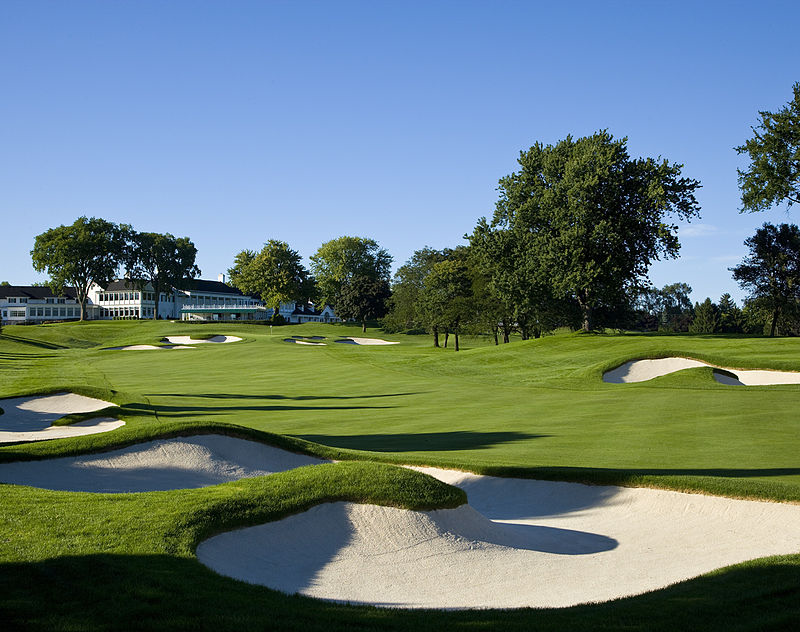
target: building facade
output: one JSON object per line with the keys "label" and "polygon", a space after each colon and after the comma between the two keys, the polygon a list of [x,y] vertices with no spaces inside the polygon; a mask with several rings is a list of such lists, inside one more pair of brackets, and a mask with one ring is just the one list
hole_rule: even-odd
{"label": "building facade", "polygon": [[[173,289],[160,293],[157,308],[154,289],[151,284],[142,285],[129,279],[116,280],[103,287],[96,284],[89,290],[85,316],[86,320],[152,319],[157,309],[160,319],[195,321],[247,321],[266,320],[272,317],[273,309],[265,307],[258,298],[245,295],[237,289],[226,284],[221,274],[218,281],[195,279],[186,281],[186,289]],[[55,296],[48,287],[28,286],[0,286],[0,312],[3,324],[28,323],[75,320],[80,319],[80,308],[73,288],[65,288],[63,296]],[[317,322],[330,323],[340,321],[329,305],[318,311],[312,303],[285,303],[280,306],[279,314],[289,323]]]}
{"label": "building facade", "polygon": [[76,320],[80,318],[80,308],[74,290],[66,287],[63,294],[59,296],[54,294],[48,286],[0,286],[0,316],[3,324],[28,323],[40,323],[48,321]]}

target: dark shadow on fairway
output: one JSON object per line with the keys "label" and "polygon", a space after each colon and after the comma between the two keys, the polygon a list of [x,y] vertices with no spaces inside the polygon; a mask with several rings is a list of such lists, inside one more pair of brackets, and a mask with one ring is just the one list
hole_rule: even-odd
{"label": "dark shadow on fairway", "polygon": [[20,353],[0,352],[0,359],[9,360],[24,360],[35,359],[50,358],[57,357],[53,354],[25,353]]}
{"label": "dark shadow on fairway", "polygon": [[516,432],[489,432],[454,431],[450,432],[395,434],[342,435],[321,435],[309,434],[296,436],[301,439],[334,447],[364,450],[379,452],[444,451],[486,448],[490,446],[517,441],[542,438],[551,436]]}
{"label": "dark shadow on fairway", "polygon": [[40,348],[53,350],[62,349],[67,349],[67,346],[34,339],[29,339],[11,335],[9,334],[2,334],[2,338],[12,341],[33,346]]}
{"label": "dark shadow on fairway", "polygon": [[316,410],[320,411],[329,410],[365,410],[393,408],[395,406],[288,406],[274,405],[256,406],[252,405],[248,406],[173,406],[154,404],[149,406],[141,404],[129,404],[129,408],[136,409],[151,410],[160,416],[194,416],[206,414],[211,415],[234,411],[275,412],[297,410]]}
{"label": "dark shadow on fairway", "polygon": [[41,562],[0,564],[0,617],[6,630],[49,630],[57,626],[64,630],[186,630],[207,629],[219,632],[272,629],[293,632],[349,632],[354,629],[425,632],[491,630],[590,631],[623,627],[633,632],[673,632],[677,629],[697,631],[747,629],[793,629],[800,618],[800,565],[780,562],[752,567],[741,567],[684,582],[660,591],[611,602],[563,609],[450,611],[392,610],[344,605],[281,593],[219,576],[196,561],[162,554],[144,555],[92,555],[52,558]]}
{"label": "dark shadow on fairway", "polygon": [[277,394],[254,395],[250,394],[210,393],[203,394],[175,393],[151,393],[145,395],[148,397],[174,397],[197,398],[224,399],[278,400],[306,401],[317,400],[345,400],[398,397],[415,395],[426,393],[424,392],[407,392],[405,393],[395,393],[371,395],[337,396],[339,395],[321,395],[289,396]]}

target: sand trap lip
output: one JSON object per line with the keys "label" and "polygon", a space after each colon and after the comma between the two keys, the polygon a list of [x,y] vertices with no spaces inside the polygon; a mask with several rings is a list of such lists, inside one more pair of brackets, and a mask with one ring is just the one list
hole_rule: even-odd
{"label": "sand trap lip", "polygon": [[314,346],[327,346],[326,343],[320,342],[313,342],[305,340],[302,340],[294,338],[286,338],[282,341],[295,344]]}
{"label": "sand trap lip", "polygon": [[152,441],[109,452],[36,461],[15,462],[0,464],[0,482],[31,486],[54,490],[112,493],[144,492],[203,487],[245,478],[268,475],[304,466],[328,462],[312,457],[294,453],[253,441],[219,435],[198,435]]}
{"label": "sand trap lip", "polygon": [[565,607],[592,601],[603,601],[661,588],[724,566],[767,555],[792,553],[800,550],[800,505],[747,501],[667,491],[489,477],[431,468],[416,468],[467,490],[471,505],[455,509],[423,512],[348,503],[327,503],[279,521],[220,534],[201,543],[196,550],[200,562],[224,575],[281,590],[325,599],[394,607],[468,608]]}
{"label": "sand trap lip", "polygon": [[95,412],[117,404],[98,399],[65,392],[48,395],[12,398],[0,400],[0,404],[5,411],[4,415],[0,416],[0,443],[11,443],[27,441],[35,441],[94,434],[113,430],[124,425],[124,421],[108,418],[97,418],[79,422],[65,426],[51,426],[52,422],[68,414]]}
{"label": "sand trap lip", "polygon": [[346,338],[334,341],[337,343],[350,344],[364,346],[391,345],[401,344],[399,342],[389,341],[380,339],[352,337],[348,337]]}
{"label": "sand trap lip", "polygon": [[220,344],[237,342],[242,340],[242,337],[218,335],[207,339],[193,339],[189,336],[173,336],[165,337],[165,340],[169,343],[179,345],[191,345],[208,343],[215,344]]}
{"label": "sand trap lip", "polygon": [[750,386],[792,384],[800,384],[800,372],[791,372],[768,370],[753,370],[733,369],[714,365],[704,362],[687,358],[674,357],[655,359],[646,359],[630,361],[604,373],[603,381],[609,383],[633,383],[646,381],[688,368],[707,367],[718,369],[714,371],[714,377],[720,384]]}
{"label": "sand trap lip", "polygon": [[134,345],[115,347],[106,348],[103,350],[121,350],[125,351],[148,350],[163,350],[186,349],[194,349],[195,347],[183,345],[159,345],[142,344],[138,345]]}

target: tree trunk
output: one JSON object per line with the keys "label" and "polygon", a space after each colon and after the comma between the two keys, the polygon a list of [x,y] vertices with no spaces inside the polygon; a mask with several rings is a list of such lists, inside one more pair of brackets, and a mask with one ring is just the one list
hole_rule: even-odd
{"label": "tree trunk", "polygon": [[535,339],[539,339],[541,336],[541,331],[539,328],[535,328],[533,332],[534,337]]}
{"label": "tree trunk", "polygon": [[503,330],[503,343],[506,344],[510,342],[510,330],[504,323]]}
{"label": "tree trunk", "polygon": [[362,321],[362,333],[366,333],[367,329],[366,321]]}
{"label": "tree trunk", "polygon": [[497,347],[499,345],[498,332],[498,328],[496,325],[493,330],[494,338],[494,343]]}
{"label": "tree trunk", "polygon": [[448,347],[449,334],[450,335],[449,331],[448,329],[445,333],[444,349]]}
{"label": "tree trunk", "polygon": [[434,344],[435,349],[440,347],[439,340],[439,335],[438,328],[433,328]]}
{"label": "tree trunk", "polygon": [[582,314],[582,330],[586,332],[591,331],[593,323],[592,322],[592,308],[588,303],[585,292],[579,292],[576,298],[579,304]]}
{"label": "tree trunk", "polygon": [[454,334],[455,342],[455,351],[458,352],[459,350],[459,335],[457,329]]}
{"label": "tree trunk", "polygon": [[777,323],[779,315],[779,311],[780,311],[779,307],[776,307],[773,312],[770,333],[770,337],[774,337],[776,332]]}

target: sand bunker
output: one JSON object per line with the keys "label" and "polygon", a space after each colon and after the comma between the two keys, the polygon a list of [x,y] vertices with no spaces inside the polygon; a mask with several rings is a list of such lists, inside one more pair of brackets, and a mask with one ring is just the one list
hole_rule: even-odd
{"label": "sand bunker", "polygon": [[399,344],[399,342],[388,341],[380,339],[368,338],[349,337],[347,338],[334,341],[340,343],[358,345],[366,346],[381,345],[392,345]]}
{"label": "sand bunker", "polygon": [[51,426],[52,422],[68,414],[93,412],[116,404],[97,399],[71,393],[57,393],[52,395],[1,399],[0,404],[6,413],[0,417],[0,443],[7,443],[44,440],[100,433],[113,430],[124,425],[124,421],[108,418],[98,418],[63,426]]}
{"label": "sand bunker", "polygon": [[305,340],[302,340],[294,338],[287,338],[283,341],[296,344],[315,346],[327,346],[326,343],[320,342],[313,342]]}
{"label": "sand bunker", "polygon": [[31,486],[54,490],[117,493],[153,491],[205,487],[244,478],[267,475],[300,467],[327,462],[309,456],[293,453],[260,443],[221,435],[201,435],[153,441],[110,452],[45,460],[0,464],[0,482]]}
{"label": "sand bunker", "polygon": [[193,339],[189,336],[174,336],[166,337],[165,340],[170,343],[178,345],[190,345],[209,343],[230,343],[240,341],[243,339],[236,336],[230,336],[218,335],[207,339]]}
{"label": "sand bunker", "polygon": [[688,368],[711,367],[718,370],[714,370],[714,378],[720,383],[728,385],[743,385],[747,386],[793,384],[800,384],[800,372],[790,372],[766,370],[746,370],[721,367],[700,361],[686,358],[672,357],[657,359],[647,359],[632,361],[604,373],[602,381],[610,383],[630,383],[646,381]]}
{"label": "sand bunker", "polygon": [[196,556],[203,563],[221,574],[288,592],[328,599],[395,607],[469,608],[564,607],[592,601],[603,601],[659,588],[727,565],[769,555],[794,553],[800,550],[800,506],[730,499],[665,491],[488,477],[431,468],[417,468],[466,490],[471,504],[456,509],[422,512],[348,503],[327,503],[277,522],[220,534],[200,544]]}

